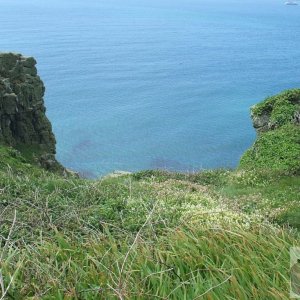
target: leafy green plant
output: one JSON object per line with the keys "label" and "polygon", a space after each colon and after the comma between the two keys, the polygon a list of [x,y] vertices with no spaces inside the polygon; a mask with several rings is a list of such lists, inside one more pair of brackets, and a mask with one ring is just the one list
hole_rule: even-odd
{"label": "leafy green plant", "polygon": [[288,90],[282,93],[268,98],[264,101],[252,107],[252,114],[255,116],[260,116],[264,114],[270,115],[270,120],[276,128],[284,125],[290,123],[294,116],[295,112],[300,110],[300,89],[295,89],[293,90]]}
{"label": "leafy green plant", "polygon": [[300,129],[297,125],[287,124],[276,130],[270,131],[259,135],[253,146],[248,150],[246,152],[241,159],[240,164],[240,169],[253,169],[251,170],[260,169],[282,171],[289,173],[300,173]]}

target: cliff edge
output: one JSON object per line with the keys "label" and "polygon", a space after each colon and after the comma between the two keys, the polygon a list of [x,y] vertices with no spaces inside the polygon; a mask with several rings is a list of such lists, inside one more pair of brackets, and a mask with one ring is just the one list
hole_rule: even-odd
{"label": "cliff edge", "polygon": [[56,146],[56,141],[53,133],[51,124],[45,114],[46,110],[43,99],[45,88],[43,83],[37,73],[36,62],[33,57],[25,57],[19,54],[7,53],[0,53],[0,143],[11,146],[19,150],[29,161],[37,163],[47,170],[61,170],[64,168],[55,160]]}
{"label": "cliff edge", "polygon": [[285,91],[277,95],[270,97],[259,103],[251,108],[251,116],[253,121],[253,125],[257,132],[257,138],[253,146],[241,157],[240,168],[247,169],[262,169],[280,171],[287,173],[300,174],[300,89],[294,89]]}

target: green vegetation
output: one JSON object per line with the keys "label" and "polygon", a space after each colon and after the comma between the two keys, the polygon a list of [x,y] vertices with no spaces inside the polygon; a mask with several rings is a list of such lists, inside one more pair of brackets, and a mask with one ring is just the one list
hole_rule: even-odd
{"label": "green vegetation", "polygon": [[39,157],[46,151],[44,151],[37,145],[18,144],[15,147],[21,154],[26,160],[28,162],[32,164],[37,164],[38,159],[36,158]]}
{"label": "green vegetation", "polygon": [[272,127],[279,127],[290,123],[294,115],[300,108],[300,89],[294,89],[292,90],[288,90],[282,93],[268,98],[262,102],[256,105],[252,108],[252,112],[253,116],[260,116],[264,114],[270,115],[270,120],[272,124],[271,128]]}
{"label": "green vegetation", "polygon": [[287,124],[278,129],[270,131],[260,134],[253,146],[244,154],[240,162],[240,168],[249,169],[268,169],[286,172],[287,173],[296,173],[300,174],[300,130],[298,125]]}
{"label": "green vegetation", "polygon": [[300,174],[300,130],[299,126],[300,118],[300,89],[296,89],[286,91],[280,94],[268,98],[264,101],[252,107],[252,117],[254,125],[257,129],[259,134],[257,139],[253,146],[244,154],[240,162],[240,168],[248,170],[271,170],[294,174]]}
{"label": "green vegetation", "polygon": [[299,244],[299,235],[296,230],[284,229],[275,224],[286,224],[299,207],[299,195],[300,177],[268,173],[220,170],[188,174],[171,173],[160,171],[147,171],[125,176],[94,181],[75,178],[64,178],[27,164],[25,159],[15,150],[2,147],[0,151],[1,160],[0,171],[0,221],[2,241],[1,251],[1,274],[8,299],[206,299],[288,299],[289,283],[289,247]]}
{"label": "green vegetation", "polygon": [[300,137],[298,121],[293,119],[298,110],[300,90],[293,90],[271,98],[253,108],[253,118],[257,128],[261,128],[257,141],[244,155],[237,170],[213,170],[187,174],[152,170],[116,177],[108,177],[97,180],[88,180],[46,171],[34,163],[32,146],[22,147],[20,151],[0,145],[0,299],[63,300],[126,299],[289,299],[289,248],[300,244]]}

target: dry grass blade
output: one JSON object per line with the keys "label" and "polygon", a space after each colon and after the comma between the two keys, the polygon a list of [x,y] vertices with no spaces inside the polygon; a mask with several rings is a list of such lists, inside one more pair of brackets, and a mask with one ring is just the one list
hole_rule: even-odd
{"label": "dry grass blade", "polygon": [[217,288],[225,283],[232,278],[232,275],[231,275],[222,282],[210,288],[206,291],[200,295],[194,298],[193,300],[199,299],[200,298],[207,294],[211,291]]}
{"label": "dry grass blade", "polygon": [[[10,242],[14,227],[16,222],[16,218],[17,214],[16,209],[14,212],[14,216],[13,221],[8,234],[6,241],[1,253],[0,258],[0,263],[2,263],[4,254],[8,247]],[[2,292],[2,296],[0,299],[1,300],[5,299],[7,293],[13,281],[14,277],[15,276],[12,276],[10,281],[6,288],[5,288],[3,275],[1,269],[0,270],[0,284]]]}
{"label": "dry grass blade", "polygon": [[122,285],[122,278],[125,266],[128,259],[129,255],[137,241],[142,231],[148,223],[150,220],[154,212],[156,207],[156,203],[155,203],[152,209],[148,215],[146,220],[142,226],[141,226],[134,239],[134,240],[126,254],[120,270],[119,285],[120,288]]}

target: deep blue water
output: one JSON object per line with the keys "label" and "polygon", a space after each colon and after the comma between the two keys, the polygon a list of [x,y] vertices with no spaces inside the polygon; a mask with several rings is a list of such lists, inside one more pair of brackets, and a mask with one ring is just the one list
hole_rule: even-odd
{"label": "deep blue water", "polygon": [[249,115],[249,107],[267,96],[288,88],[300,87],[300,6],[285,6],[281,0],[242,0],[219,1],[189,0],[61,0],[46,1],[38,0],[0,0],[0,51],[12,51],[34,56],[38,62],[38,70],[46,86],[45,101],[57,140],[57,157],[65,166],[90,175],[101,175],[116,170],[136,170],[152,168],[164,168],[180,170],[197,170],[202,168],[235,167],[241,155],[253,142],[255,135]]}

